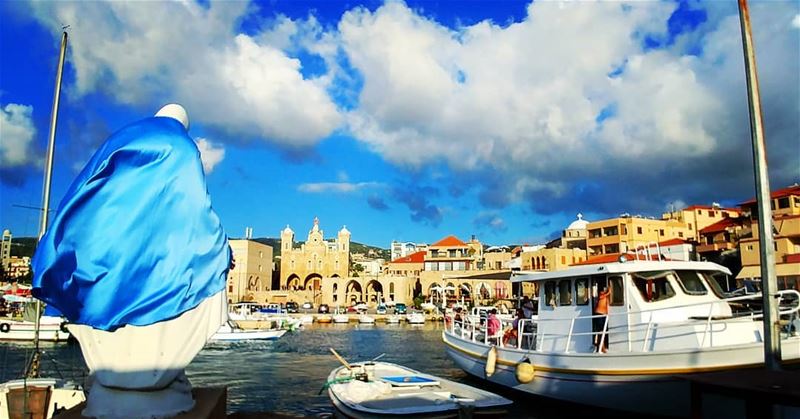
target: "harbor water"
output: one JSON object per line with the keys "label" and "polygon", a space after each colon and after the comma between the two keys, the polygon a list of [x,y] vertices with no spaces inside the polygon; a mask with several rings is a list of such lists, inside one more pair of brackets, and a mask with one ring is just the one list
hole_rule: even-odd
{"label": "harbor water", "polygon": [[[193,386],[226,386],[228,390],[228,412],[269,412],[301,417],[328,417],[335,412],[326,391],[320,392],[330,372],[341,364],[329,352],[332,347],[350,362],[369,360],[384,354],[381,360],[401,364],[420,371],[494,391],[515,401],[506,417],[548,419],[589,415],[593,417],[620,417],[619,412],[604,412],[574,404],[555,402],[499,388],[468,376],[448,358],[441,340],[442,324],[429,322],[424,325],[415,326],[404,324],[391,325],[325,324],[306,325],[304,329],[287,334],[277,341],[209,344],[186,369]],[[86,368],[77,343],[43,345],[42,375],[53,376],[80,380],[86,377]],[[18,378],[32,349],[30,345],[0,343],[1,381]]]}

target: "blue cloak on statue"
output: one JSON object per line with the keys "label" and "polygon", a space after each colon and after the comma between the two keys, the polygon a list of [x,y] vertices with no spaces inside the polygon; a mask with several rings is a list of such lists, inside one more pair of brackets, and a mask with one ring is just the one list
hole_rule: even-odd
{"label": "blue cloak on statue", "polygon": [[59,310],[70,322],[110,331],[125,325],[143,326],[174,318],[199,305],[203,300],[224,290],[232,254],[218,216],[212,209],[198,149],[181,123],[169,117],[151,117],[127,126],[109,137],[70,186],[32,260],[34,296]]}

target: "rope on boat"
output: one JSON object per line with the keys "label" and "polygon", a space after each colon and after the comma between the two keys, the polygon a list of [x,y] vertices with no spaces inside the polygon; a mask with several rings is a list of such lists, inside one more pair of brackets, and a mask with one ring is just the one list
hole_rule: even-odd
{"label": "rope on boat", "polygon": [[331,385],[337,384],[344,383],[351,381],[355,378],[353,377],[343,377],[341,378],[336,378],[325,383],[320,390],[319,389],[318,396],[322,394],[324,390],[328,389]]}

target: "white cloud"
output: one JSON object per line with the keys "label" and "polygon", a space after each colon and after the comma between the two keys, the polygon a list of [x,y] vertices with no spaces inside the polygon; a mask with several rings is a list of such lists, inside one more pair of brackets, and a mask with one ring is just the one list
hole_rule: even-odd
{"label": "white cloud", "polygon": [[76,72],[75,92],[79,95],[102,91],[121,103],[150,106],[155,110],[166,102],[178,102],[186,107],[192,120],[216,127],[233,137],[260,138],[294,147],[314,144],[332,132],[340,123],[341,118],[335,105],[325,91],[329,82],[325,77],[303,78],[300,60],[289,57],[283,50],[292,34],[300,36],[296,31],[313,29],[315,21],[300,25],[285,19],[271,32],[265,31],[260,38],[235,33],[239,19],[252,11],[246,2],[212,2],[208,7],[192,2],[161,2],[157,7],[145,2],[69,2],[65,3],[33,3],[34,14],[47,28],[60,28],[62,22],[71,22],[69,55]]}
{"label": "white cloud", "polygon": [[[738,177],[742,169],[726,160],[749,132],[740,125],[747,121],[741,63],[741,48],[735,7],[708,12],[712,20],[697,30],[706,49],[697,57],[675,48],[644,48],[644,35],[667,40],[667,22],[677,4],[661,2],[574,2],[570,3],[538,1],[529,5],[527,18],[503,28],[487,21],[454,30],[423,16],[399,2],[390,2],[374,11],[361,8],[345,13],[339,25],[343,48],[355,68],[362,73],[364,81],[358,107],[347,114],[349,131],[393,163],[414,168],[444,162],[459,171],[481,171],[503,180],[482,187],[501,189],[506,201],[572,195],[579,183],[626,183],[625,195],[642,196],[657,181],[670,188],[693,189],[682,183],[699,177],[706,185]],[[792,4],[784,3],[769,7],[757,4],[753,9],[758,44],[771,77],[761,85],[775,85],[797,91],[797,32],[787,32],[788,25],[774,25]],[[785,103],[785,109],[774,108],[773,119],[785,122],[776,144],[786,144],[797,132],[797,117],[786,111],[797,107],[797,94],[785,94],[783,98],[765,98],[772,103]],[[784,162],[781,172],[798,172]],[[780,69],[772,65],[779,60],[786,62]],[[649,199],[638,198],[637,207]]]}
{"label": "white cloud", "polygon": [[32,118],[33,106],[11,103],[0,108],[0,163],[5,168],[22,166],[34,161],[30,152],[31,143],[36,133],[36,129],[33,123]]}
{"label": "white cloud", "polygon": [[298,191],[306,193],[326,193],[330,192],[339,193],[352,193],[363,189],[370,188],[383,187],[384,185],[378,182],[361,182],[357,183],[343,182],[320,182],[318,183],[303,183],[298,186]]}
{"label": "white cloud", "polygon": [[197,138],[195,141],[199,150],[205,174],[210,174],[213,170],[215,166],[223,160],[225,155],[225,150],[222,145],[213,143],[204,138]]}
{"label": "white cloud", "polygon": [[796,28],[800,28],[800,14],[796,14],[792,20],[792,26]]}

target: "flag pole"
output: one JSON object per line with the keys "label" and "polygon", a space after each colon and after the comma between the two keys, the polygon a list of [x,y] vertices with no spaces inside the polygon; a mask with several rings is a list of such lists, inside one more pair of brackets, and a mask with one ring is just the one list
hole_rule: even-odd
{"label": "flag pole", "polygon": [[760,95],[749,10],[746,0],[738,0],[743,47],[749,109],[755,178],[762,287],[764,351],[765,365],[769,370],[780,370],[782,358],[781,353],[777,293],[777,278],[775,268],[775,252],[773,234],[773,223],[770,202],[771,201]]}

